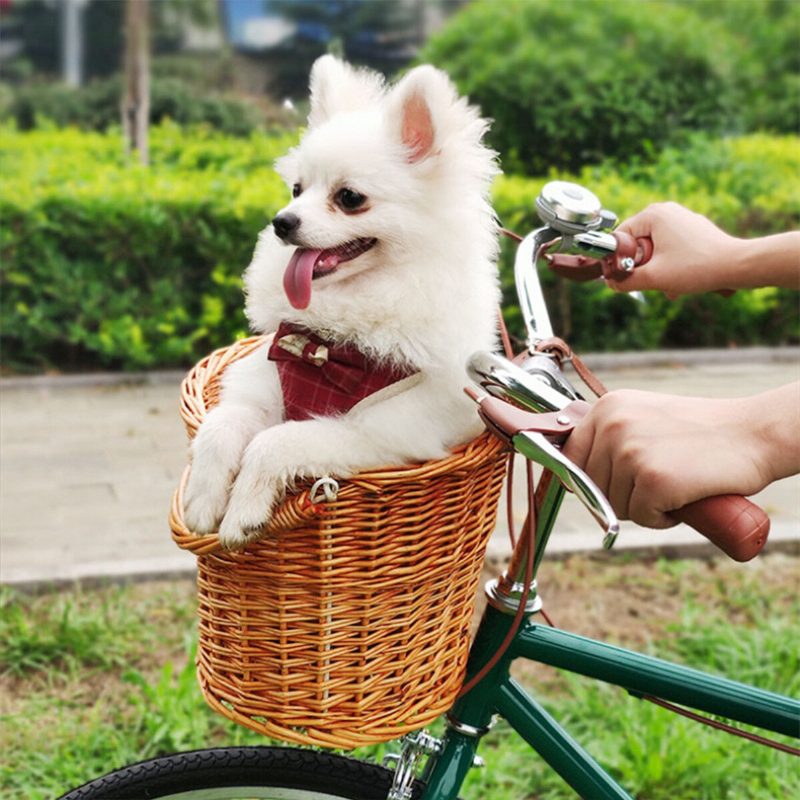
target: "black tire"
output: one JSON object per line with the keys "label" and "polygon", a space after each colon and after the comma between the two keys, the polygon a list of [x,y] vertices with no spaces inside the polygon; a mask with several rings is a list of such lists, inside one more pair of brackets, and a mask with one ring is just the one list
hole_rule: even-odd
{"label": "black tire", "polygon": [[[231,800],[235,798],[268,798],[276,800],[385,800],[391,786],[393,773],[380,766],[328,753],[292,748],[252,747],[230,747],[185,752],[144,761],[117,770],[66,793],[58,800],[144,800],[175,797],[181,800],[191,800],[193,792],[203,791],[202,800]],[[413,797],[418,799],[423,787],[416,781]],[[253,788],[262,789],[262,793],[254,794]],[[236,788],[244,790],[242,794],[236,794]],[[273,794],[267,793],[270,788],[278,791]]]}

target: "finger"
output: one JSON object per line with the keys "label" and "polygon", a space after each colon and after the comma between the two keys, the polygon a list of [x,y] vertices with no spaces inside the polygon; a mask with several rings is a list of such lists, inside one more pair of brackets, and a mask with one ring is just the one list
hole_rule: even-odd
{"label": "finger", "polygon": [[630,499],[634,486],[633,473],[618,460],[611,464],[611,471],[609,481],[609,489],[607,497],[619,519],[630,519],[629,507]]}
{"label": "finger", "polygon": [[654,214],[651,207],[649,207],[618,224],[617,230],[625,232],[630,234],[636,238],[645,237],[652,237],[654,218]]}
{"label": "finger", "polygon": [[662,529],[675,526],[678,522],[663,511],[659,510],[654,500],[654,494],[648,487],[647,482],[634,481],[628,505],[629,519],[643,526],[656,529]]}
{"label": "finger", "polygon": [[563,448],[564,455],[579,467],[584,469],[593,445],[594,440],[596,433],[596,428],[591,411],[588,415],[579,421]]}
{"label": "finger", "polygon": [[653,279],[653,276],[658,274],[658,262],[656,258],[652,258],[644,267],[638,267],[627,276],[618,280],[609,279],[605,282],[608,288],[616,292],[637,292],[644,291],[648,289],[658,289],[657,281]]}
{"label": "finger", "polygon": [[611,475],[612,473],[612,461],[608,449],[604,447],[595,446],[589,454],[586,464],[585,471],[605,496],[609,497]]}
{"label": "finger", "polygon": [[640,291],[653,288],[646,276],[639,274],[635,271],[628,276],[620,280],[606,279],[606,285],[613,291],[619,293],[629,293],[635,291]]}

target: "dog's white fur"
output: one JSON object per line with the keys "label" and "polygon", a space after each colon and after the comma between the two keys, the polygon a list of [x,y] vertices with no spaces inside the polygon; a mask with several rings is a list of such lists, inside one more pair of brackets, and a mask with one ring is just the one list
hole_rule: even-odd
{"label": "dog's white fur", "polygon": [[[248,316],[255,331],[271,333],[282,319],[299,323],[331,340],[353,342],[365,353],[413,366],[418,374],[371,396],[342,416],[283,422],[283,404],[276,365],[267,359],[266,346],[229,367],[224,376],[221,403],[208,414],[191,446],[192,468],[185,496],[185,520],[190,529],[204,533],[218,528],[223,546],[238,548],[254,538],[294,480],[329,475],[347,477],[365,469],[442,457],[452,447],[470,439],[481,429],[473,403],[463,395],[466,361],[473,351],[495,347],[499,293],[496,272],[497,226],[487,199],[491,179],[497,172],[493,153],[480,142],[488,124],[457,94],[445,74],[427,65],[412,70],[394,88],[386,88],[377,73],[354,69],[330,56],[324,56],[312,67],[309,127],[300,144],[276,164],[289,186],[300,183],[303,191],[282,210],[299,216],[298,244],[312,248],[330,248],[359,237],[377,237],[377,246],[313,283],[310,303],[304,311],[291,308],[281,284],[293,247],[283,243],[269,226],[261,234],[245,278]],[[331,196],[345,186],[366,195],[368,211],[350,215],[332,205]]]}

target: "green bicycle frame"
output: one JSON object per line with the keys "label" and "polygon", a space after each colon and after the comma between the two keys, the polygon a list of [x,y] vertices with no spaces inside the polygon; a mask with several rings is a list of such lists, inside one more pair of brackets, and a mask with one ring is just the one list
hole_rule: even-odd
{"label": "green bicycle frame", "polygon": [[[439,752],[429,759],[423,778],[427,782],[422,800],[454,800],[468,771],[472,766],[481,736],[489,730],[494,715],[499,715],[582,797],[600,800],[631,797],[553,718],[508,675],[512,660],[522,657],[619,686],[635,696],[651,696],[786,735],[800,737],[800,701],[627,650],[533,622],[530,614],[520,627],[505,655],[479,683],[456,702],[448,715],[449,726]],[[511,613],[488,606],[471,651],[467,674],[475,675],[498,649],[514,622]],[[535,563],[540,561],[565,490],[554,480],[544,493],[537,524]]]}

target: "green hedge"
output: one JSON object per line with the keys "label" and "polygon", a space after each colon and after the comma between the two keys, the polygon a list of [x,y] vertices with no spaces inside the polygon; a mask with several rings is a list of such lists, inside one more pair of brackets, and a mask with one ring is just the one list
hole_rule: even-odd
{"label": "green hedge", "polygon": [[150,170],[125,161],[121,137],[66,130],[40,131],[23,134],[4,129],[0,168],[5,176],[0,199],[2,280],[3,362],[15,368],[151,367],[184,364],[245,332],[240,276],[251,255],[257,235],[289,196],[270,164],[296,140],[296,135],[224,139],[201,130],[189,134],[172,124],[152,129]]}
{"label": "green hedge", "polygon": [[[61,126],[75,126],[91,130],[103,131],[120,124],[120,99],[122,95],[122,79],[118,77],[94,80],[85,87],[73,88],[57,83],[39,83],[13,89],[1,112],[2,117],[12,119],[20,130],[30,130],[48,122]],[[259,105],[222,93],[201,89],[176,78],[158,77],[151,81],[149,121],[154,124],[167,120],[183,125],[207,124],[226,134],[237,136],[246,136],[268,123],[287,126],[289,116],[265,100],[261,100]]]}
{"label": "green hedge", "polygon": [[[187,131],[168,123],[152,130],[150,169],[126,161],[120,136],[65,130],[39,130],[26,133],[0,128],[0,221],[0,263],[3,364],[12,369],[137,368],[183,365],[247,332],[242,310],[241,273],[250,259],[258,232],[288,199],[288,192],[270,166],[296,139],[296,134],[226,138],[205,130]],[[800,150],[797,138],[756,135],[715,142],[698,137],[682,150],[666,150],[655,164],[586,168],[577,177],[624,218],[654,200],[675,199],[707,214],[732,232],[754,236],[800,225]],[[605,290],[600,283],[559,288],[547,275],[547,292],[568,292],[572,313],[569,319],[558,314],[558,296],[551,303],[557,330],[568,335],[578,350],[798,341],[797,295],[770,289],[739,293],[729,300],[716,296],[685,299],[670,304],[656,293],[645,306]],[[532,204],[544,180],[505,176],[494,187],[494,204],[505,225],[523,232],[536,225]],[[508,298],[507,313],[512,330],[519,333],[519,313],[510,301],[510,255],[505,252],[502,275]]]}

